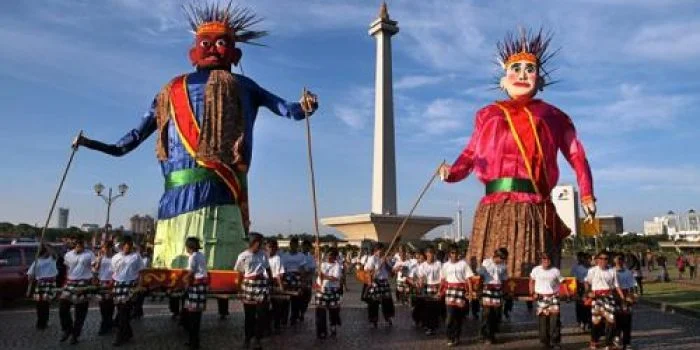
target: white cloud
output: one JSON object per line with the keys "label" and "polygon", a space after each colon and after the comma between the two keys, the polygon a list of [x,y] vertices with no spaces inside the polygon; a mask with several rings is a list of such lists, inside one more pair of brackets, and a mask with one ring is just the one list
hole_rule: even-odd
{"label": "white cloud", "polygon": [[453,74],[448,75],[414,75],[404,76],[400,78],[393,84],[395,89],[399,90],[412,89],[431,85],[435,85],[445,81],[445,80],[452,79],[456,76]]}
{"label": "white cloud", "polygon": [[425,133],[432,135],[440,135],[463,130],[466,125],[470,115],[474,110],[471,105],[462,100],[447,98],[440,98],[431,102],[426,108],[422,115],[423,122],[422,127]]}
{"label": "white cloud", "polygon": [[670,22],[658,25],[651,25],[643,27],[636,34],[625,46],[626,51],[633,55],[664,61],[682,61],[697,60],[700,56],[700,21],[692,22]]}
{"label": "white cloud", "polygon": [[345,124],[351,128],[356,130],[360,130],[364,128],[372,118],[374,102],[374,89],[369,87],[351,89],[347,94],[347,99],[344,103],[335,105],[334,108],[334,114]]}
{"label": "white cloud", "polygon": [[610,167],[600,168],[595,170],[595,180],[599,183],[604,182],[616,184],[633,185],[648,189],[658,190],[659,189],[685,191],[689,191],[700,193],[700,168],[693,166],[682,166],[646,165],[631,165],[619,164]]}

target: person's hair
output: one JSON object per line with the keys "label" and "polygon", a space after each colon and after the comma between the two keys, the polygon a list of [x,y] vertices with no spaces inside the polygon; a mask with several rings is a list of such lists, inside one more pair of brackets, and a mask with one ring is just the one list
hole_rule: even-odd
{"label": "person's hair", "polygon": [[435,255],[435,249],[432,247],[428,247],[427,249],[426,247],[424,254],[430,253],[434,255]]}
{"label": "person's hair", "polygon": [[495,253],[494,251],[494,256],[497,256],[501,258],[501,259],[505,259],[508,257],[508,253],[509,254],[507,249],[503,247],[496,249]]}
{"label": "person's hair", "polygon": [[268,245],[272,246],[277,248],[278,247],[278,243],[277,239],[273,238],[268,238],[266,241]]}
{"label": "person's hair", "polygon": [[77,246],[78,245],[84,245],[84,239],[79,235],[75,235],[71,236],[71,238]]}
{"label": "person's hair", "polygon": [[454,252],[458,254],[459,254],[459,247],[457,245],[453,244],[451,244],[448,248],[448,253]]}
{"label": "person's hair", "polygon": [[261,234],[257,233],[249,233],[248,237],[249,239],[248,247],[253,247],[254,244],[257,243],[261,244],[263,240],[263,236]]}
{"label": "person's hair", "polygon": [[134,244],[133,239],[131,236],[123,236],[121,239],[121,244],[123,245],[127,245],[127,244],[132,246],[132,248]]}
{"label": "person's hair", "polygon": [[609,257],[610,255],[607,251],[603,250],[599,251],[595,256],[596,259],[598,259],[603,255],[605,255]]}
{"label": "person's hair", "polygon": [[625,262],[626,259],[625,254],[621,253],[617,253],[616,255],[615,253],[615,258],[619,259],[621,262]]}
{"label": "person's hair", "polygon": [[546,259],[551,259],[551,254],[547,252],[542,252],[539,254],[539,258],[540,260],[543,259],[548,258]]}
{"label": "person's hair", "polygon": [[311,241],[307,239],[304,239],[302,243],[302,246],[311,247],[312,245]]}
{"label": "person's hair", "polygon": [[43,256],[47,254],[49,251],[46,245],[47,244],[41,244],[39,248],[39,253],[38,251],[39,256]]}
{"label": "person's hair", "polygon": [[379,242],[375,244],[373,250],[374,252],[384,249],[384,244],[380,242]]}
{"label": "person's hair", "polygon": [[198,238],[196,237],[188,237],[186,240],[185,245],[187,248],[193,251],[198,251],[200,248],[200,242]]}
{"label": "person's hair", "polygon": [[329,249],[328,254],[329,256],[333,256],[337,257],[338,255],[338,249],[333,247]]}
{"label": "person's hair", "polygon": [[291,237],[290,241],[290,245],[293,244],[299,244],[299,238],[295,236]]}

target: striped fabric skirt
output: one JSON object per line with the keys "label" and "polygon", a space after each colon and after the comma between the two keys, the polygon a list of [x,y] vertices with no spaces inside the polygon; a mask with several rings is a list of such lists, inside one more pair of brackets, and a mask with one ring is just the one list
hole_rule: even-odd
{"label": "striped fabric skirt", "polygon": [[592,304],[591,314],[592,316],[592,323],[598,325],[603,319],[609,323],[615,323],[615,313],[619,311],[618,305],[616,300],[612,294],[613,293],[608,291],[602,292],[596,291]]}
{"label": "striped fabric skirt", "polygon": [[99,283],[99,289],[95,295],[97,300],[100,301],[108,300],[113,299],[114,285],[114,281],[112,280],[106,280],[102,281],[102,279]]}
{"label": "striped fabric skirt", "polygon": [[35,301],[51,301],[56,297],[57,293],[56,282],[54,278],[43,278],[36,281],[33,297]]}
{"label": "striped fabric skirt", "polygon": [[449,306],[462,308],[467,305],[468,296],[465,287],[465,283],[448,283],[447,288],[445,294],[445,304]]}
{"label": "striped fabric skirt", "polygon": [[501,285],[493,285],[489,284],[484,286],[481,298],[481,302],[484,307],[501,307],[503,300],[503,293]]}
{"label": "striped fabric skirt", "polygon": [[136,293],[137,280],[132,281],[124,281],[126,282],[116,281],[114,282],[113,291],[113,299],[116,304],[124,304],[132,301]]}
{"label": "striped fabric skirt", "polygon": [[342,294],[341,292],[341,288],[337,287],[323,287],[322,290],[316,290],[316,303],[317,305],[329,308],[336,308],[340,306],[340,302]]}
{"label": "striped fabric skirt", "polygon": [[558,294],[553,294],[545,295],[539,294],[537,301],[537,309],[536,314],[542,316],[548,316],[551,314],[559,313],[560,309],[560,300]]}
{"label": "striped fabric skirt", "polygon": [[201,279],[196,279],[187,289],[184,306],[188,311],[195,312],[201,312],[206,310],[207,297],[208,289],[208,280],[205,278]]}
{"label": "striped fabric skirt", "polygon": [[240,297],[242,302],[248,304],[261,304],[266,302],[269,300],[270,290],[270,281],[266,278],[244,278],[243,283],[242,292]]}
{"label": "striped fabric skirt", "polygon": [[366,298],[370,300],[376,301],[380,301],[384,299],[392,299],[391,290],[390,284],[389,284],[388,280],[384,279],[375,279],[367,288],[366,294]]}
{"label": "striped fabric skirt", "polygon": [[409,294],[411,290],[411,286],[404,280],[405,281],[398,281],[397,279],[396,288],[396,292],[402,294]]}
{"label": "striped fabric skirt", "polygon": [[86,279],[87,280],[68,280],[62,290],[60,297],[63,300],[67,300],[72,302],[76,304],[83,303],[87,303],[89,300],[89,295],[91,294],[90,287],[90,280]]}

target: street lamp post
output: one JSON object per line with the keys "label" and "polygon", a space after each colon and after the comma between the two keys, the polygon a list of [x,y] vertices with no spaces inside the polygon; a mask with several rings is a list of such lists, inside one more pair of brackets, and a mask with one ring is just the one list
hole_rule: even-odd
{"label": "street lamp post", "polygon": [[117,198],[124,196],[128,190],[128,186],[124,183],[120,184],[117,188],[119,193],[113,196],[112,186],[108,188],[108,195],[104,195],[103,192],[105,190],[105,186],[101,183],[97,183],[94,187],[94,189],[97,195],[104,200],[107,205],[107,210],[105,226],[105,234],[110,228],[109,220],[110,221],[111,206]]}

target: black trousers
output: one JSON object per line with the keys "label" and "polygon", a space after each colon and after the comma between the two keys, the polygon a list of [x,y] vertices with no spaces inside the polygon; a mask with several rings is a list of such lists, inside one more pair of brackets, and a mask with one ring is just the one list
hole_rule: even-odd
{"label": "black trousers", "polygon": [[281,325],[286,325],[289,314],[289,302],[288,300],[273,298],[270,303],[271,305],[271,311],[272,317],[270,317],[273,326],[276,330],[281,328]]}
{"label": "black trousers", "polygon": [[463,307],[447,306],[447,316],[446,320],[447,328],[447,334],[448,340],[454,341],[458,341],[460,338],[463,319],[464,319],[466,312],[468,312],[468,306]]}
{"label": "black trousers", "polygon": [[118,328],[116,338],[116,342],[122,342],[127,340],[133,337],[133,331],[130,324],[131,315],[133,310],[133,306],[132,302],[125,302],[117,305],[117,326]]}
{"label": "black trousers", "polygon": [[43,329],[48,326],[50,307],[50,301],[37,301],[36,305],[37,319],[37,325],[36,323],[37,328]]}
{"label": "black trousers", "polygon": [[267,303],[253,304],[249,304],[243,303],[245,320],[244,319],[245,326],[245,340],[249,341],[253,338],[262,339],[264,333],[267,328],[267,313],[269,306]]}
{"label": "black trousers", "polygon": [[229,298],[217,297],[217,302],[218,314],[221,316],[228,316],[229,314]]}
{"label": "black trousers", "polygon": [[308,288],[303,288],[302,291],[300,308],[299,313],[300,319],[304,319],[303,318],[308,309],[310,302],[312,298],[312,290]]}
{"label": "black trousers", "polygon": [[[470,304],[472,316],[474,319],[478,319],[481,306],[481,305],[478,299],[475,299],[470,301]],[[468,312],[468,310],[465,310],[465,317]]]}
{"label": "black trousers", "polygon": [[613,323],[612,325],[604,320],[602,320],[596,325],[592,323],[591,330],[591,337],[593,342],[597,343],[603,335],[604,337],[604,345],[609,346],[613,346],[613,340],[615,335],[616,325]]}
{"label": "black trousers", "polygon": [[540,343],[547,345],[553,345],[561,343],[561,328],[560,313],[555,313],[547,316],[543,315],[538,315],[538,327]]}
{"label": "black trousers", "polygon": [[341,325],[340,316],[340,308],[337,307],[333,308],[328,308],[320,306],[316,308],[316,318],[315,320],[317,337],[324,337],[328,334],[327,327],[329,318],[331,328]]}
{"label": "black trousers", "polygon": [[188,333],[188,341],[190,348],[199,348],[200,344],[200,328],[201,324],[202,312],[200,311],[187,311],[184,316],[185,328]]}
{"label": "black trousers", "polygon": [[140,292],[136,294],[134,302],[132,306],[133,317],[136,318],[140,318],[144,315],[143,306],[146,297],[145,293]]}
{"label": "black trousers", "polygon": [[578,298],[576,301],[575,310],[577,323],[582,323],[586,325],[591,325],[591,308],[584,305],[584,301],[585,287],[583,282],[577,282],[577,292]]}
{"label": "black trousers", "polygon": [[175,297],[171,296],[170,298],[169,296],[169,311],[175,316],[179,315],[180,314],[181,304],[182,304],[184,299],[181,297]]}
{"label": "black trousers", "polygon": [[[62,331],[71,335],[76,338],[80,336],[88,310],[88,304],[87,302],[75,304],[68,300],[60,300],[59,305],[59,315]],[[74,306],[75,321],[71,315],[71,306]]]}
{"label": "black trousers", "polygon": [[630,345],[631,339],[632,317],[632,312],[620,312],[616,314],[616,335],[620,337],[624,346]]}
{"label": "black trousers", "polygon": [[114,301],[110,298],[111,299],[100,300],[98,304],[99,304],[100,313],[101,315],[100,332],[103,333],[108,331],[112,328],[115,308]]}
{"label": "black trousers", "polygon": [[482,310],[483,310],[482,318],[481,335],[488,339],[494,339],[497,331],[501,316],[502,311],[500,307],[488,307],[484,306]]}
{"label": "black trousers", "polygon": [[643,295],[643,277],[641,276],[636,276],[635,279],[637,283],[639,290],[640,295]]}
{"label": "black trousers", "polygon": [[395,312],[394,307],[393,300],[390,298],[384,298],[380,301],[367,299],[368,307],[368,318],[370,322],[374,323],[378,322],[379,316],[379,308],[381,304],[382,313],[386,321],[389,321],[393,317]]}
{"label": "black trousers", "polygon": [[441,315],[441,309],[444,304],[439,301],[430,299],[424,299],[423,303],[422,314],[422,318],[421,316],[423,326],[433,331],[437,329],[438,327]]}
{"label": "black trousers", "polygon": [[412,318],[414,323],[419,326],[422,325],[422,317],[424,304],[424,300],[421,298],[415,298],[413,301]]}
{"label": "black trousers", "polygon": [[505,297],[504,299],[503,314],[504,316],[509,317],[513,309],[514,303],[513,299],[510,297]]}

